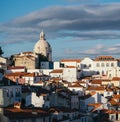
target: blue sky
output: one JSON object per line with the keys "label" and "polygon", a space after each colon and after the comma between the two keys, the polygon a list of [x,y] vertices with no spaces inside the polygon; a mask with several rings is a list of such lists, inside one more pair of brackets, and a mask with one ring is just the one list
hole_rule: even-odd
{"label": "blue sky", "polygon": [[65,58],[80,58],[89,57],[94,58],[99,55],[111,55],[114,57],[119,58],[120,50],[120,4],[119,0],[0,0],[0,45],[4,52],[4,56],[8,56],[22,52],[27,51],[33,51],[34,45],[39,39],[39,34],[43,29],[46,35],[46,40],[51,44],[52,48],[53,56],[53,60],[59,60]]}

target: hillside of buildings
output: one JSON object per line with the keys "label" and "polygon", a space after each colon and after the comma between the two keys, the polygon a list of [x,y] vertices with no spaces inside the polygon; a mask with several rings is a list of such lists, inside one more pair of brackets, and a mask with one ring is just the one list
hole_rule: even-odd
{"label": "hillside of buildings", "polygon": [[0,57],[0,121],[3,117],[6,121],[15,122],[76,122],[120,122],[120,59],[117,59],[112,56],[102,55],[103,56],[98,56],[93,59],[86,57],[78,59],[62,59],[59,61],[52,61],[52,49],[49,43],[46,42],[45,38],[45,34],[41,31],[39,41],[35,45],[33,51],[24,52],[17,54],[13,55],[9,58]]}

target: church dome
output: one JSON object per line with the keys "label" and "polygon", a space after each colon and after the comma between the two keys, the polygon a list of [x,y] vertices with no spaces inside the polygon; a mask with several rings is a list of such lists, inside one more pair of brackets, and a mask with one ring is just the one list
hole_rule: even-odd
{"label": "church dome", "polygon": [[50,44],[46,41],[44,32],[42,31],[40,34],[40,38],[36,44],[35,43],[34,49],[34,53],[37,54],[41,54],[47,57],[50,62],[52,59],[52,53],[51,55],[52,51]]}

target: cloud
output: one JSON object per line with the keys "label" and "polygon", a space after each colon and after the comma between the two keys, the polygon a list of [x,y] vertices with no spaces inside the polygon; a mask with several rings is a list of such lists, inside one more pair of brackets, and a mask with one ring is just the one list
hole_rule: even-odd
{"label": "cloud", "polygon": [[[119,38],[120,36],[120,32],[119,34],[120,28],[120,18],[119,14],[120,8],[120,4],[110,4],[106,5],[90,5],[70,6],[59,6],[46,8],[29,14],[25,16],[15,19],[14,20],[7,23],[0,24],[0,32],[8,34],[7,36],[13,38],[13,39],[20,36],[19,40],[20,39],[22,40],[24,39],[20,37],[25,37],[31,34],[38,34],[43,28],[48,34],[49,38],[65,36],[77,37],[85,39],[104,39]],[[28,40],[29,41],[31,40],[31,36]],[[69,33],[67,32],[71,32],[74,31],[73,33]],[[66,30],[66,33],[62,33],[65,32]],[[118,31],[117,33],[115,32]]]}
{"label": "cloud", "polygon": [[94,57],[100,55],[119,55],[120,53],[120,49],[119,51],[120,47],[120,44],[115,45],[111,46],[106,46],[102,44],[98,44],[96,45],[95,46],[95,47],[90,48],[86,50],[80,51],[78,51],[67,49],[64,51],[64,54],[69,55],[72,57],[75,55],[78,56],[87,56]]}
{"label": "cloud", "polygon": [[[24,42],[32,42],[38,40],[39,36],[39,32],[40,33],[42,29],[47,33],[47,38],[54,40],[61,39],[68,37],[75,41],[81,41],[90,40],[88,41],[97,40],[107,40],[116,39],[120,39],[120,18],[119,14],[120,10],[120,3],[114,4],[116,3],[111,3],[113,4],[95,5],[89,5],[69,6],[54,6],[38,10],[29,14],[15,19],[5,23],[1,23],[0,26],[0,34],[1,38],[4,34],[6,38],[4,38],[0,39],[0,43],[3,44],[8,44]],[[79,52],[82,54],[88,53],[93,54],[98,53],[101,51],[104,53],[109,53],[110,49],[114,52],[120,52],[116,50],[117,46],[113,48],[114,47],[108,48],[103,50],[103,47],[100,47],[100,44],[97,48],[97,49],[100,48],[97,53],[96,50],[95,52],[96,48],[92,49],[87,50],[84,52]]]}

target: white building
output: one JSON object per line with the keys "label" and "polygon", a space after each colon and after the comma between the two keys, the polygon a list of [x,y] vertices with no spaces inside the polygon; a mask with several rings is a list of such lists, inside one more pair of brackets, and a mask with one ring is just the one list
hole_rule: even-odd
{"label": "white building", "polygon": [[5,69],[7,69],[7,67],[9,63],[7,59],[3,57],[0,57],[0,68]]}
{"label": "white building", "polygon": [[14,104],[14,102],[21,102],[21,86],[19,85],[10,85],[6,86],[0,86],[0,105],[6,107],[6,106]]}
{"label": "white building", "polygon": [[64,67],[70,66],[74,66],[75,67],[80,68],[80,64],[81,60],[79,59],[64,59],[59,62],[62,64],[64,64]]}
{"label": "white building", "polygon": [[37,73],[29,73],[25,75],[21,78],[23,78],[25,82],[25,84],[34,85],[34,83],[36,83],[40,81],[48,81],[49,80],[49,76],[45,75],[40,75]]}
{"label": "white building", "polygon": [[114,58],[111,56],[97,56],[99,57],[95,58],[94,63],[94,70],[100,74],[103,75],[107,75],[110,70],[112,70],[118,66],[118,61]]}
{"label": "white building", "polygon": [[70,66],[72,67],[67,67],[63,69],[63,80],[65,80],[69,82],[73,82],[77,80],[78,73],[77,72],[77,68],[73,66],[74,67]]}
{"label": "white building", "polygon": [[93,93],[87,94],[87,95],[83,97],[83,100],[81,97],[80,102],[80,110],[83,111],[87,111],[88,104],[98,103],[102,103],[104,108],[107,108],[107,104],[105,103],[107,103],[107,99],[102,96],[98,93],[95,92],[91,92]]}
{"label": "white building", "polygon": [[91,76],[98,73],[96,71],[94,68],[94,61],[91,59],[87,57],[85,58],[82,60],[81,60],[80,64],[80,68],[82,71],[81,70],[81,75],[82,77],[87,76]]}
{"label": "white building", "polygon": [[33,92],[27,96],[26,97],[26,106],[33,105],[35,106],[33,107],[37,107],[48,108],[50,107],[50,102],[49,102],[47,94],[42,94],[38,96],[37,95],[35,92]]}
{"label": "white building", "polygon": [[52,71],[51,70],[50,75],[52,77],[56,77],[63,78],[63,69],[56,69]]}

